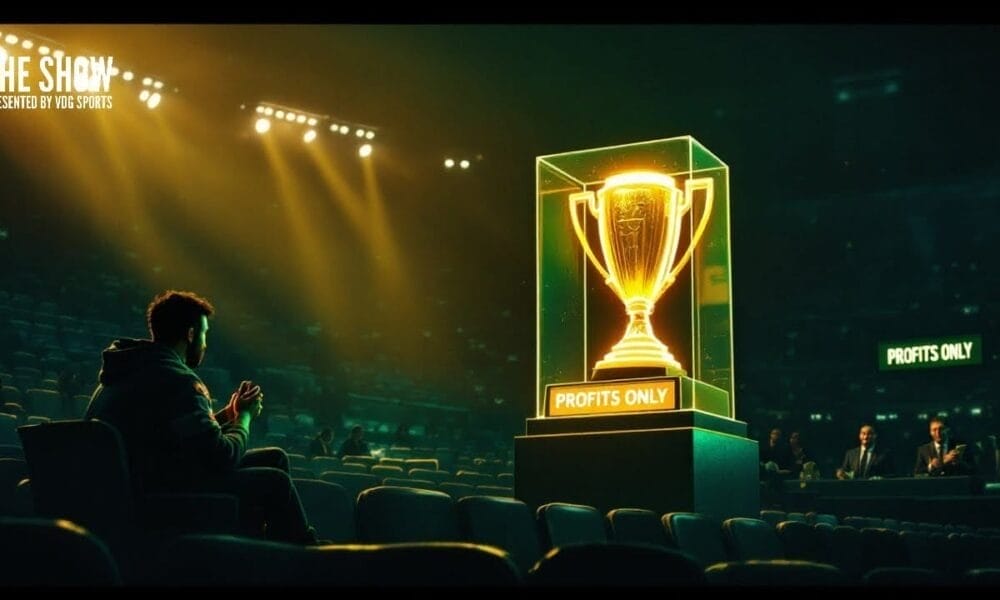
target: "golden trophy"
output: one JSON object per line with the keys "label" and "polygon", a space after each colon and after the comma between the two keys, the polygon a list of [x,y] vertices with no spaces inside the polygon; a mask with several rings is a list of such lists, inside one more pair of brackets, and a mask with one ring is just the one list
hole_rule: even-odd
{"label": "golden trophy", "polygon": [[[689,261],[706,228],[712,209],[714,185],[711,178],[685,180],[684,191],[678,189],[672,176],[653,171],[630,171],[609,176],[597,192],[585,191],[571,194],[569,200],[572,222],[579,241],[589,259],[624,305],[629,319],[623,338],[594,367],[592,379],[614,379],[617,373],[640,369],[664,369],[668,375],[686,375],[686,370],[654,333],[650,321],[656,302],[674,282],[677,275]],[[701,218],[687,248],[678,260],[677,255],[685,215],[691,210],[695,190],[705,190],[706,196]],[[586,203],[597,223],[604,262],[599,260],[591,248],[579,219],[579,205]]]}

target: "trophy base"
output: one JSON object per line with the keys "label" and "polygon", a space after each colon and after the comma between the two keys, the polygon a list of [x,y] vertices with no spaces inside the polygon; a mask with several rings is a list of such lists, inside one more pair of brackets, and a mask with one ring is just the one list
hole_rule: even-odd
{"label": "trophy base", "polygon": [[592,372],[591,381],[600,381],[630,379],[642,379],[647,378],[682,375],[667,365],[659,365],[657,366],[615,367],[609,367],[601,368],[595,367]]}
{"label": "trophy base", "polygon": [[746,423],[695,409],[637,414],[527,419],[525,435],[515,436],[515,497],[528,505],[529,510],[550,502],[567,502],[592,506],[602,513],[615,508],[640,507],[662,514],[670,512],[696,512],[717,520],[737,516],[758,517],[760,512],[757,441],[746,438]]}

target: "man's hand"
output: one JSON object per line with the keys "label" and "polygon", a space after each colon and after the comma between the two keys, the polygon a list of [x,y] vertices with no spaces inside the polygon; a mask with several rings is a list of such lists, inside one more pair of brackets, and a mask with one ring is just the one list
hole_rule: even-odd
{"label": "man's hand", "polygon": [[943,466],[941,460],[935,457],[929,462],[928,469],[930,471],[932,471],[940,469]]}
{"label": "man's hand", "polygon": [[959,459],[959,453],[956,449],[952,449],[945,454],[943,460],[943,464],[949,464]]}
{"label": "man's hand", "polygon": [[247,380],[246,379],[232,395],[226,409],[228,413],[234,418],[242,412],[251,411],[251,416],[255,416],[259,414],[262,409],[263,394],[259,385]]}

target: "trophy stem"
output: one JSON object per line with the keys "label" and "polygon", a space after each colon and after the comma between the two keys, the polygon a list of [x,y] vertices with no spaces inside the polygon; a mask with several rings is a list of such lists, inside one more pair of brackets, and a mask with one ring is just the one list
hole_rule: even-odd
{"label": "trophy stem", "polygon": [[625,338],[636,337],[648,337],[655,340],[656,338],[652,331],[652,326],[649,320],[650,311],[645,310],[629,311],[630,320],[625,333]]}
{"label": "trophy stem", "polygon": [[629,321],[624,336],[601,361],[596,364],[594,370],[594,379],[606,379],[609,374],[638,369],[660,370],[661,374],[684,375],[687,373],[665,345],[655,337],[649,317],[653,306],[647,299],[634,299],[626,305]]}

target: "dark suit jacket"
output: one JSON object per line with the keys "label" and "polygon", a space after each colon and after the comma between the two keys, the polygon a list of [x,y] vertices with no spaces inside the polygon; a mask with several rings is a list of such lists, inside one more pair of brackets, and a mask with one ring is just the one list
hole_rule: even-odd
{"label": "dark suit jacket", "polygon": [[791,469],[793,465],[794,461],[790,448],[786,443],[779,442],[777,446],[773,448],[769,446],[768,441],[765,441],[759,445],[759,460],[761,464],[771,461],[775,462],[780,469]]}
{"label": "dark suit jacket", "polygon": [[[935,476],[970,475],[974,473],[974,468],[972,462],[972,448],[967,445],[965,452],[955,461],[929,472],[928,465],[937,455],[933,441],[917,447],[916,461],[914,467],[914,475],[928,474]],[[948,440],[948,448],[953,449],[960,444],[966,444],[960,440]]]}
{"label": "dark suit jacket", "polygon": [[309,446],[309,452],[307,456],[309,458],[318,456],[323,457],[328,457],[333,455],[332,449],[330,445],[317,437],[312,439]]}
{"label": "dark suit jacket", "polygon": [[894,475],[895,473],[891,452],[876,444],[872,451],[866,473],[863,478],[859,470],[861,446],[846,451],[843,463],[841,467],[841,470],[855,472],[855,479],[868,478],[876,476],[884,477]]}

